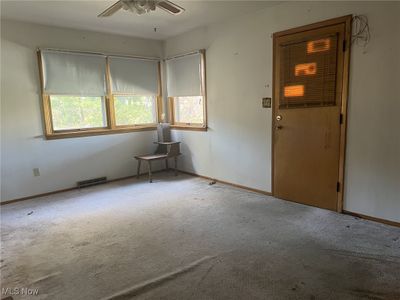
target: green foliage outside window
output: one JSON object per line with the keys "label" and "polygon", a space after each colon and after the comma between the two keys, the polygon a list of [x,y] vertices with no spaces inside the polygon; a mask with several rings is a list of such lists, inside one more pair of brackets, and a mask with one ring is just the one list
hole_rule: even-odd
{"label": "green foliage outside window", "polygon": [[104,99],[101,97],[93,97],[71,96],[52,95],[50,98],[53,126],[54,131],[55,130],[80,129],[102,127],[106,126],[105,114]]}
{"label": "green foliage outside window", "polygon": [[146,124],[152,124],[156,123],[155,104],[155,96],[114,96],[114,102],[116,122],[117,125],[123,125]]}
{"label": "green foliage outside window", "polygon": [[174,108],[175,122],[181,123],[194,124],[202,124],[204,120],[203,113],[203,97],[201,96],[182,97],[174,97]]}
{"label": "green foliage outside window", "polygon": [[[104,98],[100,97],[67,96],[61,95],[51,95],[50,99],[53,127],[54,130],[68,130],[106,127],[107,122],[106,118]],[[117,125],[151,124],[156,123],[155,104],[155,96],[114,96],[115,114]]]}

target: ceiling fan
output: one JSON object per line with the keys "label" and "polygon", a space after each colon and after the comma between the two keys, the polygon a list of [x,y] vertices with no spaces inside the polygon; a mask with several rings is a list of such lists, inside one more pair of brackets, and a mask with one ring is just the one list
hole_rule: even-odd
{"label": "ceiling fan", "polygon": [[186,10],[178,5],[167,0],[119,0],[97,16],[100,17],[108,17],[112,15],[118,11],[118,10],[123,9],[129,11],[134,12],[139,15],[141,15],[145,13],[149,13],[150,11],[154,11],[157,7],[171,14],[176,15],[181,13]]}

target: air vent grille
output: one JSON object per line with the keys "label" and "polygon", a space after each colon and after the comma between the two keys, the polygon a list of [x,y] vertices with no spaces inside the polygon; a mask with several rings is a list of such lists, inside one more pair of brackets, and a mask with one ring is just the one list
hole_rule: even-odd
{"label": "air vent grille", "polygon": [[78,189],[79,188],[81,188],[95,185],[102,184],[103,184],[107,182],[107,177],[98,177],[100,178],[95,178],[87,180],[77,182]]}

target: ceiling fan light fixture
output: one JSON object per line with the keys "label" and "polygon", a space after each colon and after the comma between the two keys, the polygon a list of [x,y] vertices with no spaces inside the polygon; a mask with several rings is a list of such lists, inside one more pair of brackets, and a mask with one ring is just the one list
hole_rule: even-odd
{"label": "ceiling fan light fixture", "polygon": [[177,15],[185,11],[185,9],[181,7],[176,4],[166,0],[164,1],[159,1],[157,4],[158,7],[174,15]]}
{"label": "ceiling fan light fixture", "polygon": [[148,0],[122,0],[123,6],[124,9],[135,13],[139,15],[145,14],[155,10],[156,6],[156,1]]}
{"label": "ceiling fan light fixture", "polygon": [[173,15],[177,15],[186,10],[179,6],[174,3],[167,0],[119,0],[114,4],[97,16],[100,17],[107,17],[112,15],[120,9],[122,8],[127,11],[133,12],[140,15],[156,10],[157,7]]}

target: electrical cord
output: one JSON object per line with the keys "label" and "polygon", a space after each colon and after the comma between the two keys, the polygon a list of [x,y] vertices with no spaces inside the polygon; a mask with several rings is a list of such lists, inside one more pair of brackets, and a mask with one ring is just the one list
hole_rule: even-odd
{"label": "electrical cord", "polygon": [[353,31],[351,43],[354,44],[361,46],[365,48],[369,42],[371,37],[368,19],[365,15],[354,15],[352,19],[352,25]]}

